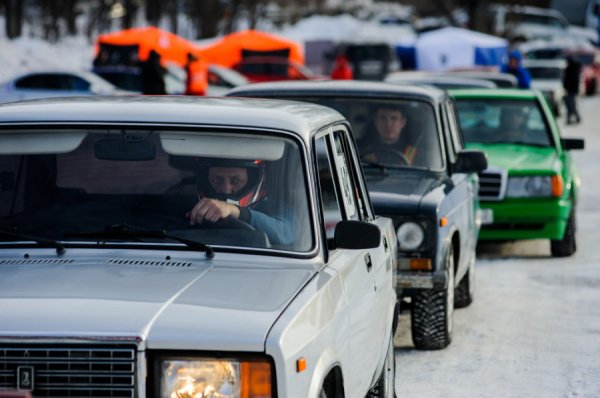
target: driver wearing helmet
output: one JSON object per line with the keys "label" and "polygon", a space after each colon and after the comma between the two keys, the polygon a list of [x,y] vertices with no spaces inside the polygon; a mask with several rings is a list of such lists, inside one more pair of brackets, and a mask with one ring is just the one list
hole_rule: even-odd
{"label": "driver wearing helmet", "polygon": [[265,233],[272,243],[282,244],[291,243],[286,241],[284,231],[285,223],[283,218],[270,215],[274,210],[268,200],[265,185],[265,165],[262,160],[227,159],[205,158],[200,160],[197,171],[198,202],[186,215],[191,225],[206,223],[214,223],[220,220],[229,218],[238,219]]}

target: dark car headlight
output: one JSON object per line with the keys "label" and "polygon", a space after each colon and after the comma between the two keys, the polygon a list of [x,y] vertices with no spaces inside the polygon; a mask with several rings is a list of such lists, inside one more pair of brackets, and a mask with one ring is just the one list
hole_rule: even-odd
{"label": "dark car headlight", "polygon": [[252,397],[256,398],[273,397],[273,375],[271,361],[259,359],[244,360],[236,358],[182,357],[165,355],[157,358],[154,364],[156,369],[158,397],[163,398],[224,397],[231,398]]}

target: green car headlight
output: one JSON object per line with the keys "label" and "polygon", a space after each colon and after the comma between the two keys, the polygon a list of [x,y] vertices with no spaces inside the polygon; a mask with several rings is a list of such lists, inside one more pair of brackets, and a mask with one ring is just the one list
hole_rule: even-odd
{"label": "green car headlight", "polygon": [[184,398],[207,397],[234,398],[249,397],[260,398],[272,396],[272,389],[271,364],[266,361],[249,361],[197,358],[199,359],[162,359],[160,363],[160,398]]}
{"label": "green car headlight", "polygon": [[403,223],[398,227],[397,232],[397,238],[400,250],[410,251],[418,249],[422,244],[424,240],[425,236],[425,232],[423,226],[418,223],[409,221]]}
{"label": "green car headlight", "polygon": [[552,176],[526,176],[522,177],[509,177],[507,187],[506,196],[515,198],[532,197],[550,197],[553,193],[553,185]]}

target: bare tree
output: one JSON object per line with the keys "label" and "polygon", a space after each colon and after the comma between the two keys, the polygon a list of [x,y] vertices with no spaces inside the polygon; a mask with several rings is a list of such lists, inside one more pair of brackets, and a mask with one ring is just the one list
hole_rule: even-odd
{"label": "bare tree", "polygon": [[158,25],[162,14],[163,6],[161,0],[146,0],[146,19],[149,24],[156,26]]}
{"label": "bare tree", "polygon": [[5,26],[6,36],[10,39],[16,38],[20,36],[22,32],[23,14],[23,4],[22,0],[3,0],[5,12],[6,21]]}
{"label": "bare tree", "polygon": [[468,12],[469,22],[469,28],[478,31],[490,34],[492,34],[493,27],[489,10],[489,0],[463,0],[462,2]]}
{"label": "bare tree", "polygon": [[95,5],[90,9],[90,13],[88,17],[88,24],[86,28],[86,36],[90,39],[98,33],[98,32],[102,33],[108,31],[110,27],[109,18],[109,14],[110,10],[114,4],[115,0],[95,0]]}
{"label": "bare tree", "polygon": [[138,8],[138,4],[133,0],[124,0],[123,4],[124,10],[124,14],[121,23],[122,29],[128,29],[133,27],[133,19],[137,12]]}
{"label": "bare tree", "polygon": [[63,0],[62,8],[62,12],[66,27],[67,34],[73,36],[77,34],[77,29],[76,22],[77,12],[76,8],[77,6],[78,0]]}
{"label": "bare tree", "polygon": [[191,0],[189,5],[191,18],[196,28],[198,39],[217,36],[219,32],[219,23],[225,14],[225,8],[219,0]]}

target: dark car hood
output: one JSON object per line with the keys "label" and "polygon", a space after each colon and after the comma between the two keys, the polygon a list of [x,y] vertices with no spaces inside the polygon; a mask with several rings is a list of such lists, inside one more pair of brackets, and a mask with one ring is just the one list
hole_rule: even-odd
{"label": "dark car hood", "polygon": [[442,183],[442,179],[438,175],[431,173],[417,172],[406,170],[400,171],[390,171],[387,176],[367,175],[367,185],[371,199],[376,213],[385,215],[400,214],[404,214],[419,211],[420,206],[424,196]]}

